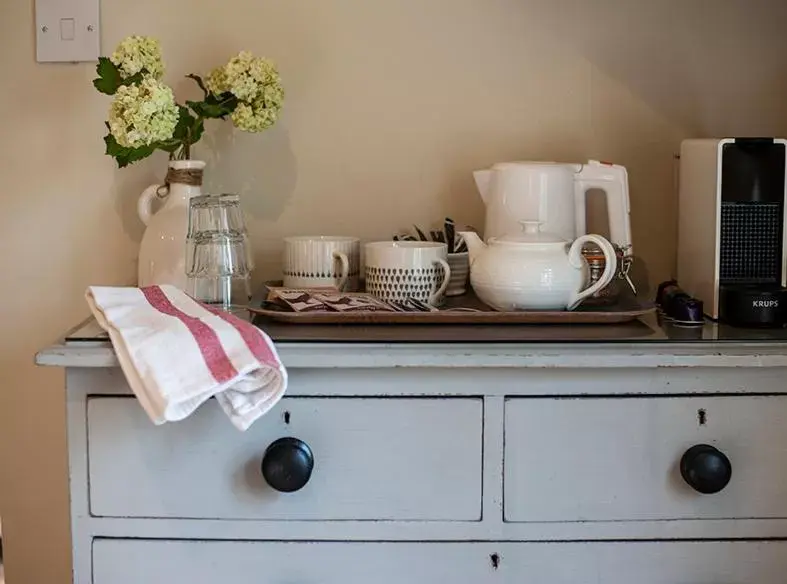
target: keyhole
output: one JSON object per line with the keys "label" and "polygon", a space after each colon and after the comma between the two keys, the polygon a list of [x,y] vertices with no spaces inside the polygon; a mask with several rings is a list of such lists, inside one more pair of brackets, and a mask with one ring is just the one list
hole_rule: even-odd
{"label": "keyhole", "polygon": [[494,570],[497,570],[499,566],[500,562],[500,557],[498,553],[492,553],[494,554],[490,554],[490,561],[492,566]]}
{"label": "keyhole", "polygon": [[289,411],[285,411],[283,415],[283,417],[285,424],[290,424],[290,413]]}
{"label": "keyhole", "polygon": [[707,419],[706,409],[700,409],[699,408],[697,418],[698,416],[698,422],[700,426],[702,426],[706,425]]}

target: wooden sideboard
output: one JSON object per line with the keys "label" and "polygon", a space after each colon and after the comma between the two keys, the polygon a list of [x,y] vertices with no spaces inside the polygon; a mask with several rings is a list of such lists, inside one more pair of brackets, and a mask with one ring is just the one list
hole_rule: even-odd
{"label": "wooden sideboard", "polygon": [[557,342],[457,342],[278,340],[277,346],[291,377],[287,396],[246,432],[236,431],[215,403],[207,403],[186,421],[154,427],[131,394],[110,347],[102,338],[60,343],[38,354],[40,364],[66,367],[66,380],[74,576],[75,584],[212,584],[218,581],[236,584],[431,584],[438,581],[465,584],[537,582],[541,584],[783,584],[787,560],[787,344],[779,339],[683,341],[667,338],[606,341],[600,338]]}

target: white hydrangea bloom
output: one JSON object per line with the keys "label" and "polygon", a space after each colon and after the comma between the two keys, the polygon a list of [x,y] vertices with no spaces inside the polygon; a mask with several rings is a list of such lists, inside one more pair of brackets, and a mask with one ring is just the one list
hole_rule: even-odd
{"label": "white hydrangea bloom", "polygon": [[260,132],[272,126],[278,120],[278,110],[264,107],[258,101],[250,104],[241,101],[231,115],[232,123],[239,129],[249,132]]}
{"label": "white hydrangea bloom", "polygon": [[146,77],[140,84],[120,87],[115,95],[110,108],[108,119],[111,133],[120,146],[136,148],[171,139],[178,121],[179,113],[171,88],[151,77]]}
{"label": "white hydrangea bloom", "polygon": [[279,74],[274,64],[268,59],[253,56],[250,52],[242,51],[223,67],[215,69],[209,76],[206,82],[208,89],[217,96],[228,91],[238,98],[239,102],[231,117],[235,126],[242,130],[253,132],[260,132],[274,124],[278,118],[279,112],[283,104],[284,92]]}
{"label": "white hydrangea bloom", "polygon": [[145,69],[149,75],[156,79],[161,79],[164,73],[164,66],[159,41],[155,38],[143,36],[129,36],[120,43],[109,59],[119,68],[124,78],[130,77]]}

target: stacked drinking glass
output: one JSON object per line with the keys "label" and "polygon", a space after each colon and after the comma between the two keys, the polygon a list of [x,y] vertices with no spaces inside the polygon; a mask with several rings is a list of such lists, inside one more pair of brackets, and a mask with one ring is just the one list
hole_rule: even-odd
{"label": "stacked drinking glass", "polygon": [[186,272],[188,283],[187,293],[197,300],[227,309],[234,305],[246,305],[251,297],[250,277],[254,266],[247,232],[238,196],[230,194],[196,196],[190,200],[189,218],[186,247]]}

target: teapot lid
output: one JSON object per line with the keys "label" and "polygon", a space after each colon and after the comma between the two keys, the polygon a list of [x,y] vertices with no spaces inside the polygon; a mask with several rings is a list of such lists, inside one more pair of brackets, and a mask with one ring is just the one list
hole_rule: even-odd
{"label": "teapot lid", "polygon": [[538,221],[523,220],[519,222],[522,227],[522,232],[515,234],[507,234],[501,237],[492,239],[492,242],[496,243],[541,244],[566,243],[568,242],[557,234],[541,231],[542,222]]}

